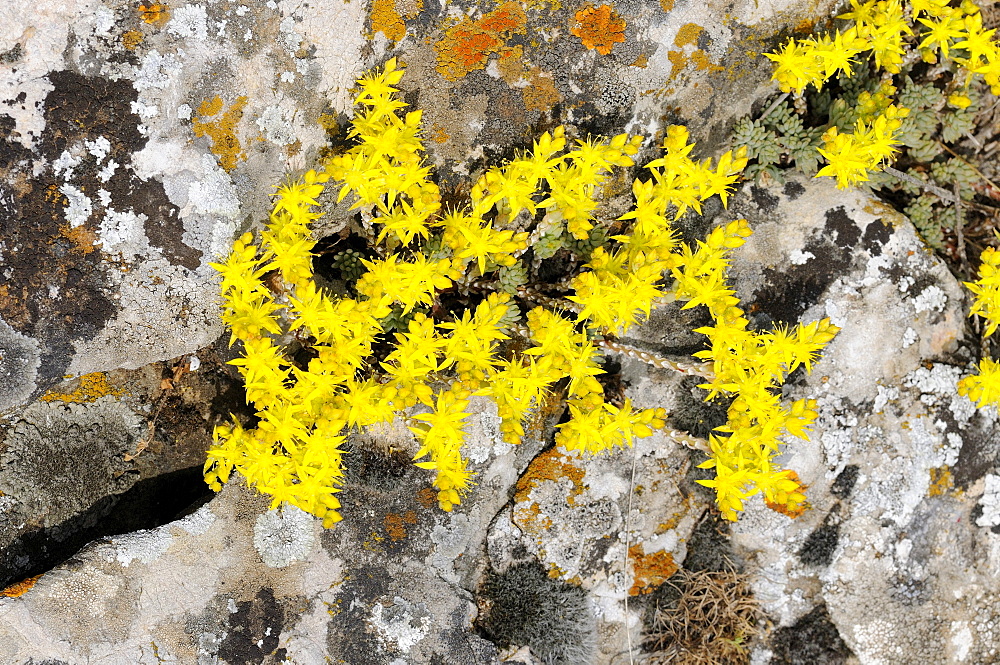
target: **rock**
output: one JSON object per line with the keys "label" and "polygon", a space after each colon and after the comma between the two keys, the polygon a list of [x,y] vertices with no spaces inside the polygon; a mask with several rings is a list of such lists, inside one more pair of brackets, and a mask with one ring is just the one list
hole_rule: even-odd
{"label": "rock", "polygon": [[[988,662],[994,660],[1000,490],[992,416],[956,395],[954,385],[972,358],[964,342],[964,297],[958,282],[923,247],[909,223],[882,203],[819,181],[746,186],[726,212],[712,204],[680,229],[688,239],[700,238],[711,222],[747,216],[756,234],[735,256],[734,281],[755,326],[789,325],[828,316],[843,329],[813,373],[790,376],[785,397],[817,397],[821,412],[811,443],[791,442],[784,460],[808,485],[812,509],[794,521],[752,501],[729,536],[712,532],[710,493],[695,483],[702,458],[658,433],[627,450],[586,460],[547,447],[561,406],[543,408],[532,435],[517,448],[499,440],[494,407],[484,401],[470,420],[468,449],[479,484],[455,512],[440,512],[426,474],[409,463],[416,447],[404,426],[352,437],[342,523],[330,531],[294,508],[275,509],[236,479],[206,505],[199,469],[215,422],[248,407],[229,366],[213,268],[236,236],[267,219],[273,185],[346,145],[354,78],[394,55],[405,60],[404,98],[422,112],[429,158],[448,197],[462,195],[471,175],[524,149],[541,131],[565,122],[578,137],[633,131],[653,136],[675,121],[689,125],[702,157],[722,152],[731,124],[772,93],[766,65],[750,54],[802,20],[827,14],[833,3],[634,3],[579,7],[384,2],[152,2],[40,0],[10,4],[0,25],[0,378],[0,559],[9,587],[0,600],[0,663],[374,663],[620,662],[630,648],[637,657],[649,615],[677,567],[741,566],[775,629],[753,652],[754,662]],[[703,437],[724,420],[724,408],[703,402],[698,380],[609,354],[609,388],[643,406],[665,406],[675,429]],[[683,357],[699,347],[703,313],[665,306],[623,340],[644,351]],[[334,244],[353,214],[330,193],[315,234]],[[605,203],[610,211],[631,205],[624,194]],[[652,139],[639,159],[653,158]]]}
{"label": "rock", "polygon": [[336,529],[324,530],[317,519],[294,508],[269,510],[265,498],[233,481],[213,501],[180,520],[155,529],[102,539],[87,547],[67,563],[43,575],[25,595],[0,600],[0,661],[21,664],[34,659],[58,659],[70,663],[101,659],[111,663],[155,662],[155,658],[184,663],[219,662],[271,662],[320,663],[332,658],[359,664],[393,662],[499,663],[497,648],[471,630],[476,611],[474,591],[483,566],[482,548],[490,522],[508,500],[507,491],[542,444],[529,437],[518,447],[501,442],[494,408],[484,402],[468,428],[471,441],[492,442],[474,461],[477,484],[467,502],[450,513],[439,512],[425,472],[409,464],[412,453],[389,449],[355,454],[346,474],[344,520]]}
{"label": "rock", "polygon": [[[996,582],[996,537],[989,524],[978,524],[980,497],[989,486],[997,451],[994,442],[995,410],[978,410],[956,392],[955,382],[969,370],[969,351],[962,347],[966,312],[965,294],[946,268],[926,250],[908,222],[884,205],[858,193],[844,192],[819,182],[790,183],[783,188],[753,188],[734,205],[734,213],[748,215],[756,231],[735,264],[740,294],[761,326],[830,316],[842,329],[810,376],[799,376],[786,391],[789,399],[811,396],[819,400],[819,418],[810,442],[793,442],[785,454],[786,463],[807,483],[812,508],[794,522],[765,508],[755,499],[733,529],[733,543],[746,562],[758,598],[777,626],[773,662],[808,662],[782,657],[796,632],[807,633],[820,617],[837,631],[817,648],[815,662],[841,662],[848,649],[863,663],[990,662],[998,645],[989,610],[1000,588]],[[768,662],[762,650],[758,662]]]}

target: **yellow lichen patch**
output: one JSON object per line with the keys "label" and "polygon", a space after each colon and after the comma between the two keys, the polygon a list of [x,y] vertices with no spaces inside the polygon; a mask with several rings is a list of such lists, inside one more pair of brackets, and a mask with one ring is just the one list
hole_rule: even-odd
{"label": "yellow lichen patch", "polygon": [[0,591],[0,597],[20,597],[33,587],[38,580],[43,576],[39,574],[11,585],[1,590]]}
{"label": "yellow lichen patch", "polygon": [[552,76],[536,67],[531,74],[530,85],[522,89],[522,93],[525,106],[528,110],[536,110],[543,112],[550,110],[553,106],[562,100],[562,96],[557,89]]}
{"label": "yellow lichen patch", "polygon": [[430,134],[430,139],[437,143],[444,143],[451,137],[440,124],[435,123],[432,127]]}
{"label": "yellow lichen patch", "polygon": [[80,377],[78,387],[72,392],[64,393],[49,391],[40,397],[41,401],[49,402],[58,401],[66,403],[86,403],[93,402],[102,397],[109,395],[117,397],[124,394],[124,390],[117,388],[110,383],[103,372],[94,372]]}
{"label": "yellow lichen patch", "polygon": [[642,68],[646,68],[648,65],[648,55],[643,53],[638,56],[630,65],[631,66]]}
{"label": "yellow lichen patch", "polygon": [[406,524],[417,524],[417,519],[416,512],[412,510],[408,510],[404,514],[390,513],[385,516],[384,521],[384,527],[388,535],[394,541],[404,540],[407,536]]}
{"label": "yellow lichen patch", "polygon": [[523,56],[523,47],[520,45],[515,45],[514,47],[502,50],[497,61],[497,66],[501,77],[508,85],[513,86],[526,77],[525,60]]}
{"label": "yellow lichen patch", "polygon": [[554,448],[541,454],[533,460],[516,484],[515,501],[520,503],[528,501],[531,490],[544,481],[550,481],[557,482],[565,477],[574,484],[567,498],[567,503],[572,506],[576,497],[584,490],[583,478],[586,471],[575,464],[571,457]]}
{"label": "yellow lichen patch", "polygon": [[645,554],[642,543],[630,547],[628,553],[634,570],[633,584],[629,591],[630,596],[649,593],[665,582],[677,572],[678,568],[671,553],[663,551],[659,551],[649,554]]}
{"label": "yellow lichen patch", "polygon": [[704,29],[699,25],[692,23],[687,23],[680,28],[677,33],[674,40],[674,44],[679,47],[683,47],[687,45],[696,45],[699,36]]}
{"label": "yellow lichen patch", "polygon": [[707,53],[701,49],[697,49],[690,55],[690,61],[698,70],[714,72],[724,70],[724,67],[711,62]]}
{"label": "yellow lichen patch", "polygon": [[499,8],[476,21],[466,18],[446,31],[445,37],[434,45],[437,56],[437,70],[446,78],[453,81],[463,77],[472,71],[485,68],[490,56],[504,51],[506,40],[515,34],[525,34],[527,17],[523,8],[514,2],[505,2]]}
{"label": "yellow lichen patch", "polygon": [[673,50],[668,52],[667,56],[672,65],[670,76],[670,78],[674,78],[678,73],[686,67],[688,58],[683,51]]}
{"label": "yellow lichen patch", "polygon": [[372,33],[382,32],[386,38],[397,42],[405,36],[406,28],[401,16],[396,9],[394,0],[373,0],[370,15]]}
{"label": "yellow lichen patch", "polygon": [[144,37],[143,33],[136,30],[128,31],[122,34],[121,38],[122,44],[127,50],[133,50],[143,41]]}
{"label": "yellow lichen patch", "polygon": [[624,20],[611,6],[606,4],[596,7],[588,3],[574,15],[574,25],[571,31],[574,36],[578,37],[586,48],[596,50],[605,56],[610,53],[615,43],[625,42],[624,32],[626,25]]}
{"label": "yellow lichen patch", "polygon": [[[222,168],[228,172],[233,170],[238,162],[246,159],[246,155],[236,134],[236,126],[242,117],[247,97],[239,96],[228,109],[223,112],[224,102],[217,96],[203,102],[198,106],[197,115],[192,121],[192,130],[196,137],[207,136],[212,142],[211,150],[217,157]],[[208,121],[201,118],[214,118]]]}
{"label": "yellow lichen patch", "polygon": [[165,3],[152,2],[148,4],[140,4],[137,10],[141,20],[149,24],[161,24],[167,21],[170,16]]}
{"label": "yellow lichen patch", "polygon": [[930,477],[930,484],[928,490],[928,496],[942,496],[951,493],[954,489],[954,480],[951,472],[949,466],[943,466],[929,469]]}
{"label": "yellow lichen patch", "polygon": [[673,78],[689,65],[700,71],[706,71],[713,72],[722,71],[726,68],[711,62],[708,54],[704,50],[696,48],[689,52],[684,47],[696,46],[704,28],[694,23],[687,23],[680,28],[675,36],[674,43],[679,49],[668,52],[668,60],[672,63],[671,78]]}
{"label": "yellow lichen patch", "polygon": [[673,9],[675,4],[675,0],[660,0],[660,6],[663,12],[669,12]]}
{"label": "yellow lichen patch", "polygon": [[83,254],[89,254],[95,250],[99,239],[97,233],[83,224],[78,226],[65,228],[60,229],[60,235],[66,238],[73,244],[74,248]]}

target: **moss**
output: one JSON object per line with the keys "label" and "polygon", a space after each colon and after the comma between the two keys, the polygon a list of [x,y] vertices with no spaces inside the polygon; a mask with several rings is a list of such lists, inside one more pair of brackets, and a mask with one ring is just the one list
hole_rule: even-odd
{"label": "moss", "polygon": [[476,625],[481,634],[502,648],[513,646],[529,646],[534,656],[544,663],[551,665],[582,665],[593,660],[596,642],[596,623],[584,590],[548,576],[540,563],[533,561],[512,566],[502,572],[490,571],[480,590],[481,618]]}

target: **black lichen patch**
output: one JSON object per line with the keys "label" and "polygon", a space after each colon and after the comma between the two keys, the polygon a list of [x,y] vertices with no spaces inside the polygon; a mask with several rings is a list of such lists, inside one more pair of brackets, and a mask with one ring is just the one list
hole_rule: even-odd
{"label": "black lichen patch", "polygon": [[781,270],[765,268],[763,272],[765,286],[754,294],[748,312],[753,325],[759,328],[769,328],[777,324],[792,325],[798,322],[803,313],[818,302],[822,295],[834,280],[851,266],[854,259],[854,248],[861,236],[861,232],[841,207],[826,213],[827,220],[823,229],[808,240],[803,249],[804,253],[812,254],[813,258],[799,265],[791,265]]}
{"label": "black lichen patch", "polygon": [[773,212],[779,203],[779,198],[768,191],[765,188],[754,185],[751,188],[751,197],[754,202],[762,212],[767,213]]}
{"label": "black lichen patch", "polygon": [[783,192],[789,199],[793,201],[800,197],[806,191],[804,186],[800,183],[795,181],[789,180],[784,184]]}
{"label": "black lichen patch", "polygon": [[218,655],[221,660],[231,665],[252,665],[277,664],[285,661],[284,649],[278,649],[279,638],[285,622],[284,611],[275,598],[273,590],[266,587],[258,591],[253,601],[236,602],[237,611],[230,617],[225,627],[226,636],[220,645]]}
{"label": "black lichen patch", "polygon": [[[3,113],[0,117],[0,170],[5,171],[25,160],[30,158],[31,152],[17,140],[15,118]],[[23,99],[23,92],[16,99]]]}
{"label": "black lichen patch", "polygon": [[128,177],[128,184],[121,182],[124,178],[112,179],[110,183],[113,200],[128,201],[129,208],[139,215],[145,215],[144,230],[151,245],[160,248],[165,258],[173,265],[180,265],[190,270],[196,270],[201,262],[202,252],[183,243],[184,227],[177,208],[167,197],[162,183],[156,180],[141,180],[129,170],[120,172]]}
{"label": "black lichen patch", "polygon": [[781,628],[773,634],[770,645],[773,655],[770,665],[843,665],[853,655],[831,620],[825,605],[820,605],[803,617],[794,626]]}
{"label": "black lichen patch", "polygon": [[872,257],[881,255],[882,247],[887,244],[893,232],[892,226],[879,219],[868,224],[864,232],[862,239],[862,246]]}
{"label": "black lichen patch", "polygon": [[592,661],[596,643],[596,623],[584,590],[548,576],[543,566],[536,561],[514,564],[503,572],[490,571],[481,587],[479,601],[482,611],[476,627],[482,636],[503,648],[514,645],[530,647],[533,654],[543,662],[553,665],[576,665]]}
{"label": "black lichen patch", "polygon": [[138,132],[138,118],[132,111],[132,102],[137,101],[137,92],[131,82],[125,79],[116,80],[84,76],[72,71],[51,72],[48,77],[53,88],[44,101],[46,124],[39,146],[41,154],[49,160],[55,160],[65,151],[86,140],[93,140],[102,135],[110,142],[112,154],[128,155],[143,148],[148,140]]}
{"label": "black lichen patch", "polygon": [[[47,75],[53,87],[44,100],[45,125],[33,153],[14,140],[12,120],[0,120],[0,199],[0,236],[4,243],[4,270],[0,277],[0,316],[17,331],[40,341],[39,388],[46,388],[66,373],[76,341],[93,339],[117,313],[107,276],[108,264],[120,259],[100,242],[100,223],[111,212],[143,218],[150,244],[160,247],[170,262],[193,269],[199,266],[202,253],[185,245],[177,208],[168,201],[161,182],[141,180],[131,169],[132,155],[144,147],[147,140],[138,130],[140,118],[131,111],[138,94],[131,82],[58,70]],[[36,174],[37,164],[48,166]]]}
{"label": "black lichen patch", "polygon": [[838,475],[831,485],[830,490],[831,494],[841,499],[845,499],[849,497],[855,485],[859,475],[859,466],[852,464],[846,466]]}
{"label": "black lichen patch", "polygon": [[[4,270],[0,277],[0,314],[13,328],[40,341],[42,349],[40,379],[52,382],[63,375],[72,353],[71,340],[93,337],[115,313],[98,264],[99,253],[78,251],[64,232],[68,227],[64,218],[64,198],[59,191],[59,182],[48,172],[33,178],[28,163],[20,161],[21,149],[8,140],[8,167],[0,180],[0,236],[5,240]],[[56,72],[49,76],[54,87],[45,100],[46,127],[39,143],[40,152],[51,159],[59,156],[69,140],[97,137],[99,132],[120,136],[117,143],[131,150],[139,144],[135,129],[136,119],[130,112],[130,101],[137,97],[130,83],[103,81],[92,86],[82,85],[85,78],[71,72]],[[104,123],[95,127],[88,123]]]}
{"label": "black lichen patch", "polygon": [[825,212],[826,220],[824,234],[842,249],[850,249],[856,247],[861,235],[861,231],[856,224],[846,212],[842,206]]}
{"label": "black lichen patch", "polygon": [[951,469],[955,487],[966,491],[969,486],[996,468],[997,460],[1000,455],[1000,438],[996,437],[997,430],[995,426],[986,424],[986,419],[980,414],[976,414],[973,420],[973,426],[967,428],[963,433],[963,443],[956,463]]}
{"label": "black lichen patch", "polygon": [[803,564],[812,566],[825,567],[831,563],[839,540],[840,525],[839,520],[832,519],[829,515],[825,522],[813,531],[808,537],[798,553],[799,559]]}
{"label": "black lichen patch", "polygon": [[328,624],[326,644],[330,657],[336,662],[337,657],[354,665],[389,665],[398,653],[383,643],[369,625],[371,607],[379,598],[394,597],[396,590],[390,593],[391,580],[384,569],[373,566],[353,567],[350,575],[340,588],[337,600],[331,607],[331,612],[336,618]]}

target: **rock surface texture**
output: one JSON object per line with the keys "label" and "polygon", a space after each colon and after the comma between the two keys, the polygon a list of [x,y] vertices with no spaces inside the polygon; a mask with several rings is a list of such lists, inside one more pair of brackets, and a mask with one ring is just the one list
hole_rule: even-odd
{"label": "rock surface texture", "polygon": [[[753,56],[801,21],[827,17],[833,3],[620,2],[615,5],[332,0],[215,0],[135,3],[122,0],[12,0],[0,12],[0,589],[0,663],[468,665],[510,663],[621,664],[656,630],[649,618],[677,569],[741,568],[768,622],[747,658],[754,663],[988,663],[1000,659],[1000,490],[995,417],[956,395],[955,384],[971,364],[962,287],[923,245],[910,223],[885,204],[822,180],[744,185],[724,210],[711,204],[682,230],[692,240],[713,224],[745,216],[756,233],[736,254],[732,279],[755,327],[830,319],[843,329],[811,373],[790,376],[786,398],[815,397],[821,413],[810,441],[790,441],[784,460],[807,485],[812,508],[793,521],[755,499],[731,529],[715,523],[711,494],[695,482],[703,456],[657,433],[629,449],[586,460],[550,446],[561,408],[542,409],[520,447],[502,442],[495,406],[483,398],[466,431],[476,487],[454,512],[440,512],[427,474],[410,463],[417,446],[404,425],[352,436],[340,524],[329,530],[296,508],[275,508],[236,478],[213,496],[199,477],[214,423],[248,411],[219,316],[217,275],[208,263],[225,255],[234,237],[266,220],[273,186],[345,144],[354,78],[393,55],[406,61],[405,99],[422,111],[429,156],[445,192],[465,192],[472,176],[525,148],[541,132],[566,123],[581,134],[656,133],[671,123],[687,123],[704,157],[720,152],[732,121],[772,94],[767,63]],[[698,380],[611,354],[618,389],[640,407],[664,406],[674,428],[702,437],[725,420],[725,408],[703,402]],[[663,306],[625,340],[644,351],[683,356],[699,349],[702,313]],[[347,214],[331,202],[316,234],[336,234]]]}

